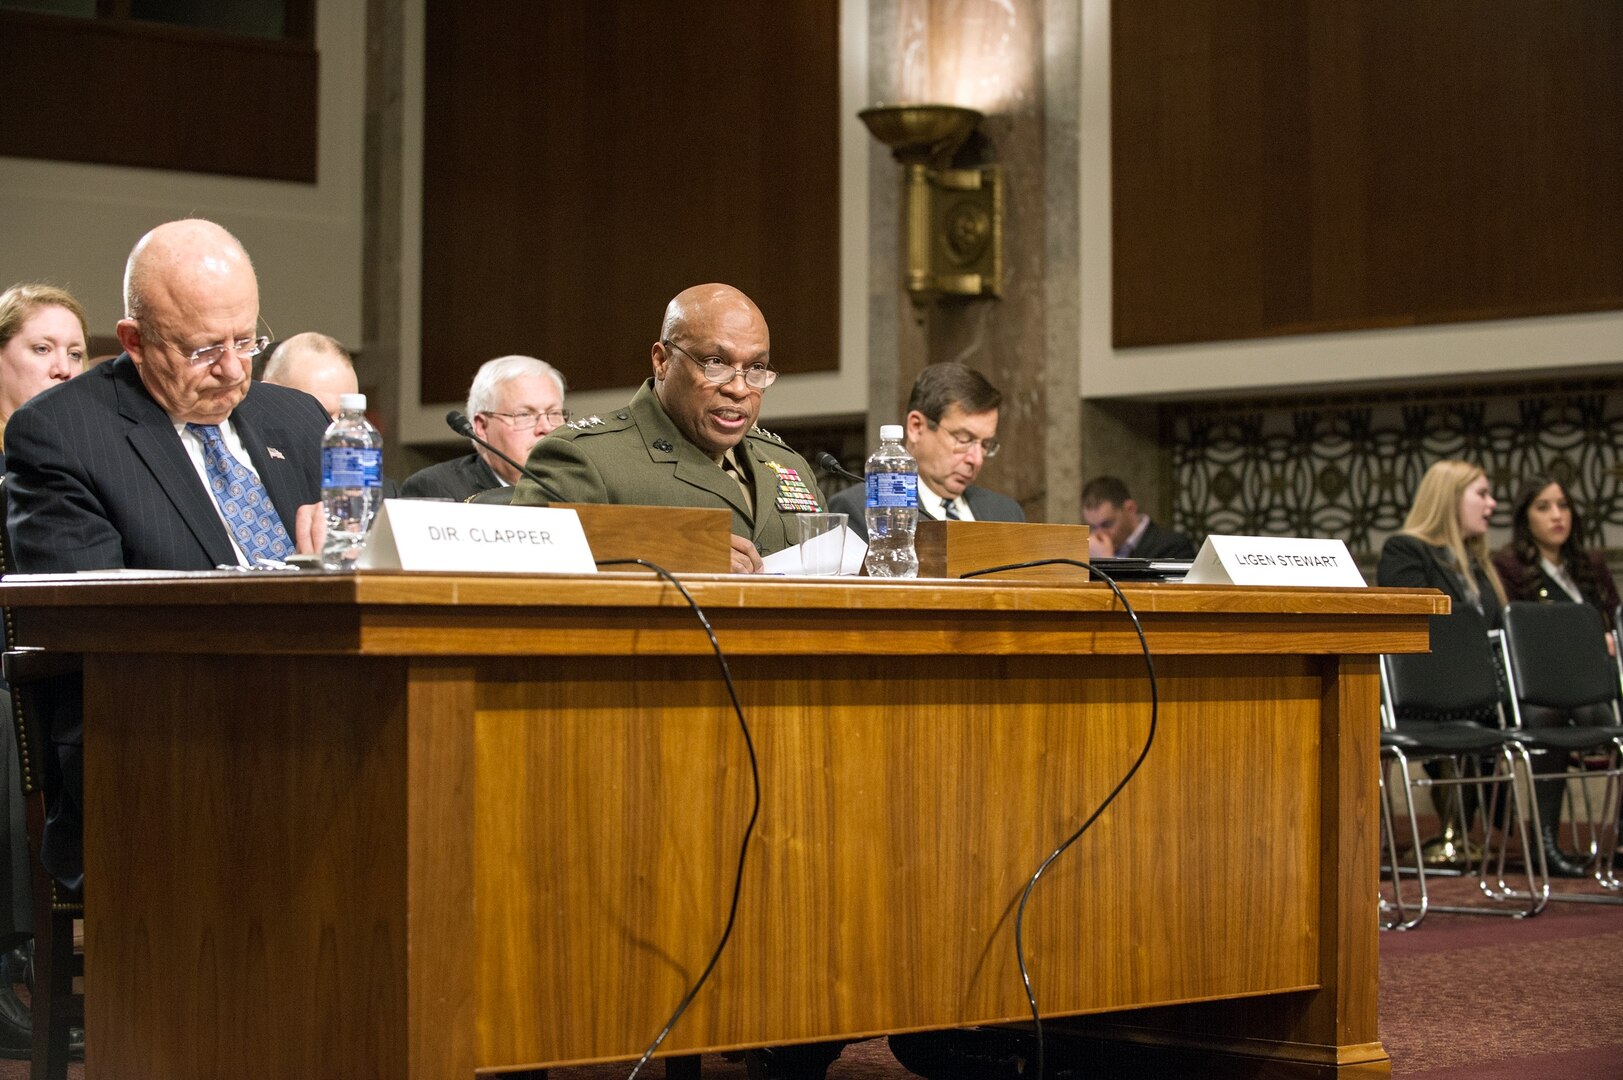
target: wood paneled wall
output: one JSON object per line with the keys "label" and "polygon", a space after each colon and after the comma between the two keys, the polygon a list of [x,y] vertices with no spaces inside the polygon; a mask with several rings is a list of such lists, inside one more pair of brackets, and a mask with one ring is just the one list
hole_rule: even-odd
{"label": "wood paneled wall", "polygon": [[313,0],[289,0],[285,17],[285,36],[274,39],[132,18],[113,10],[87,19],[22,11],[0,11],[0,155],[316,183],[319,55],[312,35]]}
{"label": "wood paneled wall", "polygon": [[668,298],[689,285],[718,279],[741,287],[759,303],[771,326],[774,365],[789,371],[832,370],[838,367],[838,6],[819,0],[731,0],[701,4],[624,0],[502,1],[478,5],[429,4],[427,18],[423,209],[422,401],[461,400],[479,363],[504,353],[532,353],[558,366],[577,390],[633,384],[649,375],[649,354]]}
{"label": "wood paneled wall", "polygon": [[1182,0],[1131,0],[1112,9],[1114,338],[1117,347],[1623,308],[1623,5],[1611,0],[1528,3],[1523,0],[1376,0],[1355,4],[1257,0],[1195,5]]}

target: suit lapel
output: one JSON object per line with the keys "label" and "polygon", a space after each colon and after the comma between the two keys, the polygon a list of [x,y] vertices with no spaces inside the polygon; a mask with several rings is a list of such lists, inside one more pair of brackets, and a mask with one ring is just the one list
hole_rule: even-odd
{"label": "suit lapel", "polygon": [[751,523],[755,519],[738,485],[713,461],[683,436],[659,405],[649,380],[631,402],[632,417],[652,461],[674,463],[676,479],[719,497]]}
{"label": "suit lapel", "polygon": [[133,450],[152,475],[209,559],[215,564],[235,564],[237,559],[211,496],[203,485],[169,417],[146,392],[132,363],[116,384],[121,416],[133,423],[127,437]]}
{"label": "suit lapel", "polygon": [[748,459],[752,494],[759,517],[769,508],[775,508],[779,490],[780,480],[777,471],[767,464],[769,459],[763,451],[746,436],[735,452],[736,456]]}
{"label": "suit lapel", "polygon": [[689,444],[682,443],[671,457],[676,463],[675,476],[684,482],[716,495],[724,500],[747,519],[753,521],[754,516],[739,486],[720,467]]}

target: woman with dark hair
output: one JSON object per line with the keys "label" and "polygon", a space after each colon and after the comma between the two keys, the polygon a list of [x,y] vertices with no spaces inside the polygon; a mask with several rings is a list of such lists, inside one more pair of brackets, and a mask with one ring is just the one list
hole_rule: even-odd
{"label": "woman with dark hair", "polygon": [[[1513,506],[1512,537],[1509,544],[1492,555],[1510,601],[1555,603],[1584,601],[1599,609],[1608,627],[1620,600],[1616,584],[1601,552],[1582,547],[1582,520],[1563,483],[1552,476],[1534,476],[1523,484]],[[1608,650],[1616,656],[1616,643],[1608,632]]]}
{"label": "woman with dark hair", "polygon": [[[1607,627],[1620,600],[1614,580],[1601,552],[1583,548],[1581,517],[1569,499],[1565,485],[1550,475],[1539,475],[1524,481],[1514,501],[1511,542],[1493,554],[1493,561],[1503,583],[1509,601],[1552,603],[1589,603],[1600,611]],[[1569,860],[1555,844],[1563,783],[1543,780],[1537,784],[1540,814],[1544,825],[1547,862],[1553,876],[1584,876],[1584,867]],[[1600,709],[1594,717],[1579,714],[1575,722],[1611,723],[1610,709]],[[1606,635],[1608,649],[1615,657],[1617,642],[1609,628]]]}

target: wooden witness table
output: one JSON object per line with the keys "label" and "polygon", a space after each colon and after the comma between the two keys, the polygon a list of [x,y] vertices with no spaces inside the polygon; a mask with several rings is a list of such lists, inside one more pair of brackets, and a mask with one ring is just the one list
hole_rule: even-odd
{"label": "wooden witness table", "polygon": [[[98,1079],[370,1077],[433,1080],[638,1055],[705,963],[722,927],[751,792],[745,749],[706,638],[674,589],[648,574],[534,577],[374,574],[350,576],[229,574],[153,580],[8,579],[0,588],[27,644],[86,653],[87,1070]],[[663,1049],[688,1052],[1028,1018],[1013,949],[1014,907],[1031,871],[1107,794],[1141,749],[1149,716],[1145,672],[1131,624],[1103,585],[693,577],[687,579],[727,652],[760,758],[763,803],[731,946]],[[1128,585],[1154,652],[1161,699],[1159,735],[1141,772],[1093,830],[1045,875],[1026,918],[1028,960],[1043,1013],[1100,1043],[1101,1061],[1199,1061],[1178,1075],[1365,1078],[1390,1075],[1377,1032],[1377,653],[1425,650],[1428,617],[1447,606],[1434,591],[1264,589]]]}

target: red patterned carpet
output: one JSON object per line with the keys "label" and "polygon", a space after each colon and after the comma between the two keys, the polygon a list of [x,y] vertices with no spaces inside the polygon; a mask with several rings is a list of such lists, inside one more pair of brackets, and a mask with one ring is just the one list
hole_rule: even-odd
{"label": "red patterned carpet", "polygon": [[[1393,1075],[1411,1080],[1623,1080],[1623,907],[1554,903],[1531,921],[1433,913],[1414,931],[1381,935],[1381,1035],[1394,1063]],[[828,1073],[829,1080],[910,1080],[879,1039],[849,1046]],[[550,1080],[617,1080],[628,1073],[626,1065],[552,1070]],[[704,1080],[746,1080],[743,1065],[708,1056],[703,1063]],[[1452,904],[1471,894],[1468,884],[1444,881],[1433,886],[1433,897]],[[26,1062],[0,1062],[0,1080],[25,1080]],[[642,1074],[652,1080],[665,1074],[657,1062]],[[75,1080],[86,1077],[83,1065],[74,1065],[68,1075]],[[1098,1080],[1139,1080],[1101,1076]]]}

